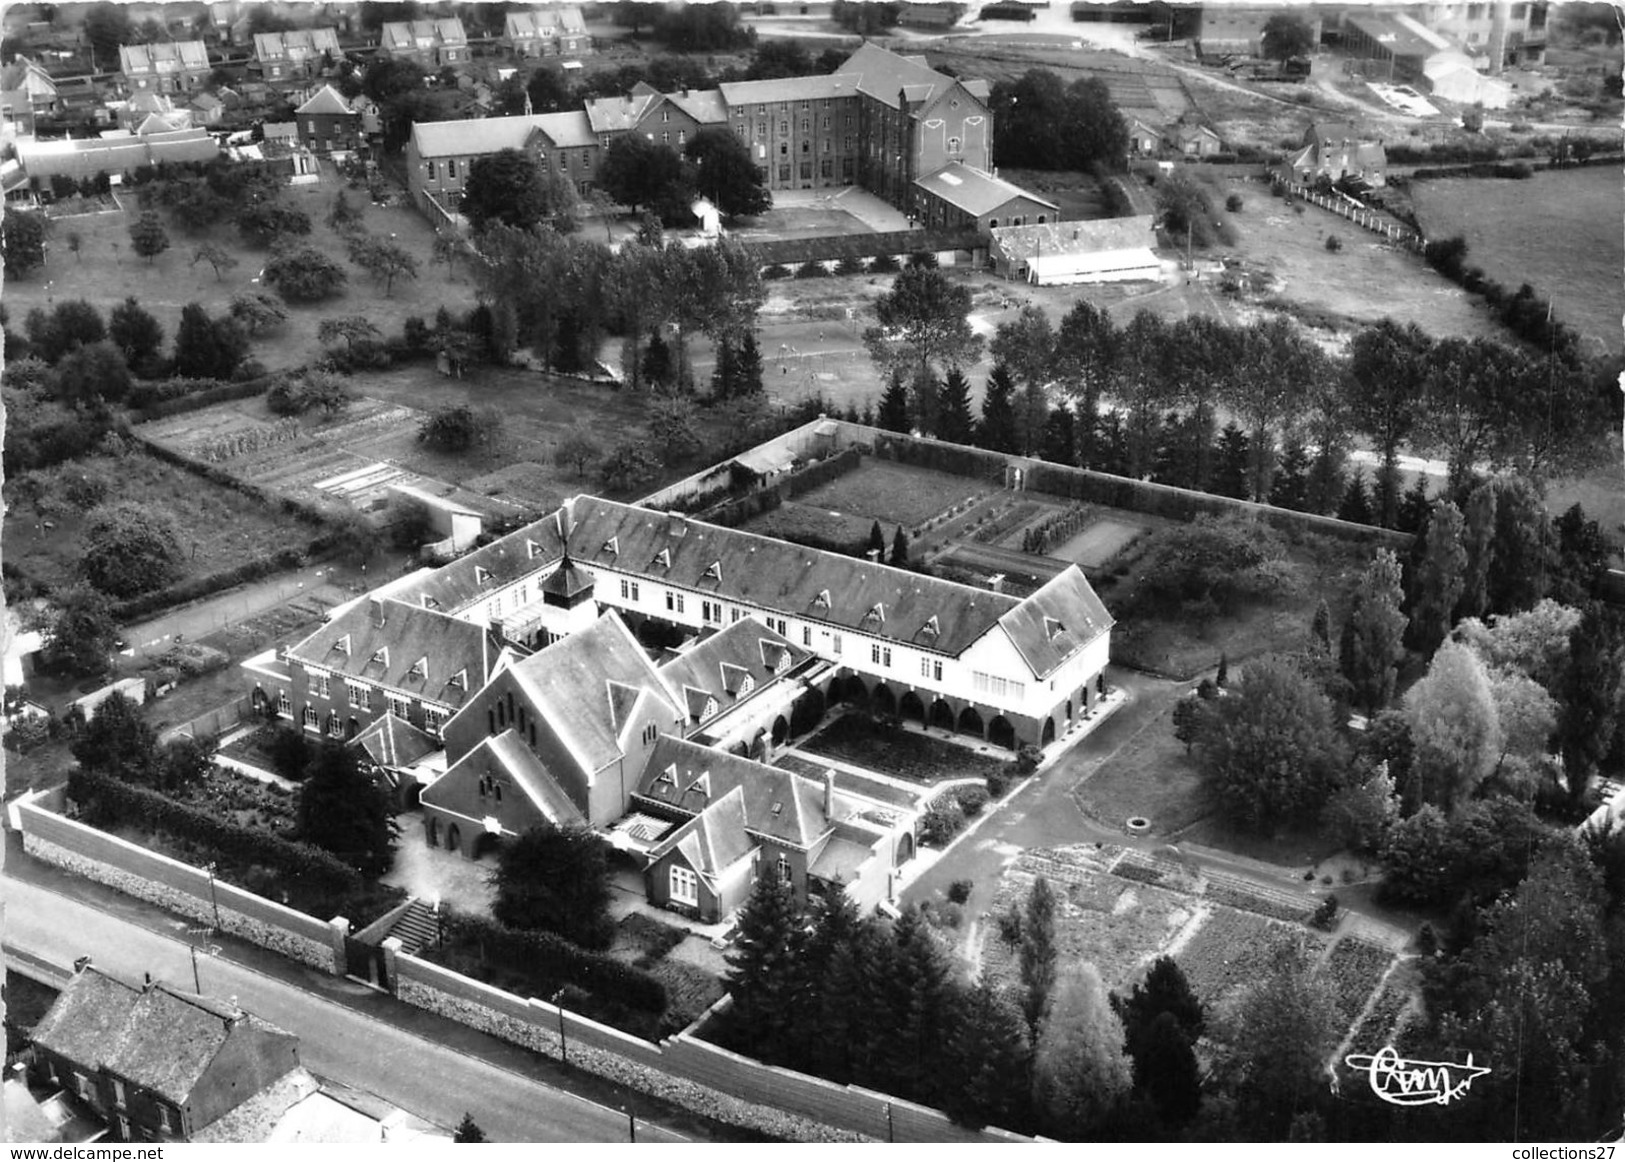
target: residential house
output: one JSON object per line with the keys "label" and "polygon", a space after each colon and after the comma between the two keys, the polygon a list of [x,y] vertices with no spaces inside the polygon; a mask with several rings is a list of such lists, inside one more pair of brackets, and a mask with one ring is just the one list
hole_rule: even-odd
{"label": "residential house", "polygon": [[1183,158],[1198,159],[1212,156],[1223,151],[1223,142],[1219,135],[1208,126],[1197,124],[1178,124],[1172,128],[1168,135],[1168,145],[1171,151]]}
{"label": "residential house", "polygon": [[950,231],[974,229],[985,236],[993,229],[1003,226],[1022,226],[1030,222],[1042,224],[1060,220],[1059,207],[989,173],[955,161],[916,182],[921,220],[928,229]]}
{"label": "residential house", "polygon": [[443,567],[405,579],[395,596],[401,601],[426,603],[522,643],[533,638],[550,611],[537,597],[539,584],[568,556],[572,568],[593,579],[592,603],[616,610],[634,626],[651,619],[698,635],[752,617],[827,663],[819,687],[830,695],[1013,747],[1021,743],[1046,744],[1096,704],[1109,649],[1111,618],[1080,570],[1071,566],[1026,599],[592,496],[577,496],[554,513]]}
{"label": "residential house", "polygon": [[56,113],[59,106],[57,84],[46,70],[35,61],[19,55],[10,63],[0,68],[0,90],[8,94],[22,92],[36,117]]}
{"label": "residential house", "polygon": [[575,5],[537,7],[527,11],[511,11],[506,14],[503,40],[515,55],[528,58],[549,57],[576,58],[590,54],[592,50],[591,38],[587,34],[581,9]]}
{"label": "residential house", "polygon": [[1153,157],[1161,153],[1164,137],[1163,131],[1138,118],[1128,119],[1129,142],[1129,157]]}
{"label": "residential house", "polygon": [[137,92],[148,90],[161,93],[189,92],[202,86],[212,72],[206,49],[202,40],[187,40],[120,46],[120,74],[126,91]]}
{"label": "residential house", "polygon": [[465,30],[460,19],[453,17],[384,23],[380,32],[379,54],[387,58],[410,60],[431,71],[470,60],[470,50]]}
{"label": "residential house", "polygon": [[701,129],[727,125],[728,116],[723,98],[717,90],[684,90],[678,93],[662,94],[645,83],[639,83],[629,96],[587,101],[585,109],[591,129],[605,149],[619,136],[632,132],[681,152]]}
{"label": "residential house", "polygon": [[301,1075],[296,1038],[229,1003],[188,993],[156,981],[135,987],[86,964],[78,969],[31,1034],[40,1066],[58,1084],[71,1091],[104,1118],[119,1141],[192,1141],[222,1118],[291,1075]]}
{"label": "residential house", "polygon": [[447,773],[421,794],[427,840],[477,858],[494,840],[520,834],[544,818],[553,823],[582,822],[604,827],[621,817],[657,738],[680,730],[684,717],[671,690],[621,618],[612,611],[532,655],[505,665],[445,726]]}
{"label": "residential house", "polygon": [[301,142],[318,153],[356,150],[365,144],[361,116],[333,86],[325,85],[312,97],[295,109],[295,120]]}
{"label": "residential house", "polygon": [[438,739],[446,722],[486,684],[509,647],[488,627],[436,610],[430,598],[408,601],[375,594],[335,611],[321,628],[284,651],[263,653],[242,664],[255,679],[252,696],[257,709],[274,708],[279,715],[300,724],[308,733],[351,740],[384,714],[391,714]]}
{"label": "residential house", "polygon": [[472,161],[508,148],[524,151],[552,172],[573,182],[583,195],[593,188],[602,151],[599,135],[593,132],[586,111],[488,118],[471,121],[416,122],[406,146],[408,185],[416,200],[432,199],[454,211],[465,185]]}
{"label": "residential house", "polygon": [[36,119],[35,109],[25,89],[0,90],[0,141],[11,141],[21,137],[33,137],[35,133]]}
{"label": "residential house", "polygon": [[218,123],[226,114],[226,103],[218,96],[207,91],[195,93],[188,104],[187,110],[193,123],[206,126]]}
{"label": "residential house", "polygon": [[1157,241],[1152,215],[1000,228],[992,231],[989,252],[993,268],[1004,278],[1024,280],[1037,285],[1065,285],[1111,281],[1157,281],[1162,266],[1153,251]]}
{"label": "residential house", "polygon": [[826,773],[823,782],[676,738],[662,738],[656,746],[631,801],[645,854],[645,890],[648,901],[706,923],[716,923],[745,903],[758,876],[773,875],[790,885],[799,902],[845,892],[864,910],[892,894],[892,873],[915,853],[911,815],[837,790],[835,771]]}
{"label": "residential house", "polygon": [[1386,185],[1387,159],[1382,140],[1362,131],[1351,123],[1315,121],[1306,128],[1299,151],[1288,158],[1280,173],[1298,185],[1310,185],[1323,176],[1334,182],[1347,177],[1355,177],[1375,187]]}
{"label": "residential house", "polygon": [[260,77],[265,81],[273,83],[302,81],[310,78],[344,57],[334,28],[316,28],[254,34],[254,54]]}

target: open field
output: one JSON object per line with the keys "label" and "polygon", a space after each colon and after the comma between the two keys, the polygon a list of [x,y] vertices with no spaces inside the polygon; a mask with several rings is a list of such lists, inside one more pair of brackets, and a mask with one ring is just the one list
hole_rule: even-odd
{"label": "open field", "polygon": [[[866,541],[873,525],[873,518],[832,512],[795,502],[786,502],[777,508],[758,515],[741,526],[745,531],[800,542],[804,537],[827,544],[854,544]],[[892,531],[882,528],[889,547]]]}
{"label": "open field", "polygon": [[1621,183],[1617,167],[1600,166],[1536,173],[1531,179],[1446,179],[1413,182],[1411,192],[1417,215],[1430,237],[1464,236],[1469,244],[1468,261],[1514,292],[1525,281],[1551,300],[1558,318],[1617,352],[1622,349],[1621,312],[1625,307],[1625,242],[1621,230]]}
{"label": "open field", "polygon": [[792,239],[872,233],[872,229],[858,218],[839,208],[818,206],[775,207],[743,225],[730,228],[729,235],[740,241]]}
{"label": "open field", "polygon": [[[52,226],[47,264],[21,280],[7,278],[3,296],[12,318],[19,322],[30,308],[65,298],[85,298],[105,311],[128,296],[134,296],[163,323],[167,339],[173,339],[183,305],[196,301],[214,315],[223,312],[234,294],[256,288],[268,252],[243,245],[234,224],[222,223],[206,234],[187,234],[165,214],[172,247],[150,263],[132,254],[127,229],[138,213],[134,191],[120,196],[126,212],[78,216]],[[474,306],[474,286],[461,266],[449,279],[445,266],[432,264],[433,231],[427,220],[404,200],[384,208],[369,204],[364,190],[349,190],[325,163],[321,184],[286,188],[282,203],[304,210],[312,219],[312,233],[304,240],[335,258],[345,255],[345,244],[324,221],[339,189],[361,213],[365,229],[405,246],[419,261],[418,279],[397,279],[390,296],[368,275],[344,262],[349,278],[344,294],[321,304],[289,305],[289,322],[276,334],[256,340],[251,355],[272,370],[303,364],[321,350],[316,331],[322,319],[338,315],[364,315],[386,334],[398,334],[406,316],[432,318],[441,304],[459,313]],[[218,279],[207,262],[191,263],[196,248],[206,240],[227,249],[240,263]],[[68,231],[80,232],[84,247],[77,259],[68,251]]]}
{"label": "open field", "polygon": [[1133,738],[1076,785],[1071,796],[1085,814],[1108,826],[1122,826],[1127,819],[1138,816],[1149,820],[1151,833],[1168,836],[1185,828],[1211,811],[1201,779],[1183,744],[1174,737],[1170,708],[1146,724]]}
{"label": "open field", "polygon": [[41,586],[54,587],[71,583],[85,548],[80,535],[86,512],[67,500],[62,486],[83,477],[103,477],[113,484],[108,500],[135,500],[148,510],[170,516],[180,533],[183,562],[180,580],[220,572],[290,547],[301,546],[321,531],[316,527],[149,455],[135,453],[119,458],[93,456],[32,475],[44,488],[35,501],[11,479],[6,482],[5,563]]}
{"label": "open field", "polygon": [[804,506],[821,508],[912,527],[982,492],[979,482],[963,477],[867,459],[862,467],[798,498]]}

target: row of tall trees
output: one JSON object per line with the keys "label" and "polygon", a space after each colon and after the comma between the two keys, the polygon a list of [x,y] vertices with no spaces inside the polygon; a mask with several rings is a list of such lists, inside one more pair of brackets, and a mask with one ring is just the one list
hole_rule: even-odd
{"label": "row of tall trees", "polygon": [[1129,130],[1104,81],[1097,77],[1081,77],[1068,84],[1049,69],[1032,69],[1013,81],[999,81],[992,87],[989,104],[994,118],[994,153],[1002,165],[1048,170],[1087,170],[1097,167],[1120,169],[1127,163]]}

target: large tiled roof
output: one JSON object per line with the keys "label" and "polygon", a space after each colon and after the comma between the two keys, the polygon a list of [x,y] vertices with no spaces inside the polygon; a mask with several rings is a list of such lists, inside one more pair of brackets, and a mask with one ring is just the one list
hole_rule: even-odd
{"label": "large tiled roof", "polygon": [[584,112],[575,111],[527,116],[523,115],[416,123],[411,133],[418,156],[425,158],[479,156],[497,152],[503,149],[523,149],[534,130],[541,130],[557,147],[592,146],[598,142]]}
{"label": "large tiled roof", "polygon": [[[746,758],[665,735],[655,745],[636,792],[645,800],[689,813],[698,813],[737,790],[741,795],[746,829],[806,850],[833,826],[823,807],[823,787],[811,779]],[[859,806],[840,796],[835,810],[838,816],[857,815]]]}
{"label": "large tiled roof", "polygon": [[431,45],[466,45],[466,33],[459,18],[442,18],[384,23],[381,32],[381,44],[388,49],[412,49],[418,47],[419,40],[427,41]]}
{"label": "large tiled roof", "polygon": [[679,717],[669,691],[643,649],[613,610],[586,628],[552,644],[512,666],[511,671],[527,694],[535,712],[544,717],[589,775],[622,757],[621,737],[632,709],[641,695],[657,697],[669,707],[672,721]]}
{"label": "large tiled roof", "polygon": [[332,85],[324,85],[319,91],[295,110],[296,114],[323,114],[358,115],[341,94]]}
{"label": "large tiled roof", "polygon": [[205,69],[209,67],[206,47],[201,40],[163,41],[147,44],[120,46],[121,71],[127,74],[136,74]]}
{"label": "large tiled roof", "polygon": [[[502,650],[486,627],[397,599],[361,601],[289,649],[288,656],[310,667],[392,688],[425,700],[455,707],[461,706],[486,683]],[[462,686],[453,681],[460,672],[467,677]]]}
{"label": "large tiled roof", "polygon": [[598,138],[593,132],[589,119],[583,110],[535,115],[530,120],[534,131],[542,134],[557,148],[589,147],[598,145]]}
{"label": "large tiled roof", "polygon": [[725,123],[728,115],[727,106],[720,92],[715,89],[687,90],[663,95],[665,99],[692,117],[701,125],[711,125]]}
{"label": "large tiled roof", "polygon": [[254,37],[255,57],[262,61],[296,58],[318,57],[325,50],[337,58],[341,51],[335,30],[330,27],[305,30],[291,30],[284,32],[255,33]]}
{"label": "large tiled roof", "polygon": [[994,228],[991,232],[992,246],[1012,260],[1023,260],[1038,255],[1079,254],[1154,247],[1156,243],[1152,215],[1040,224]]}
{"label": "large tiled roof", "polygon": [[585,28],[584,19],[580,8],[575,6],[549,6],[530,11],[508,13],[506,17],[506,34],[511,37],[527,38],[582,33]]}
{"label": "large tiled roof", "polygon": [[1037,677],[1044,679],[1067,660],[1111,628],[1113,620],[1079,567],[1073,564],[1000,618],[1000,624]]}
{"label": "large tiled roof", "polygon": [[593,132],[602,133],[627,131],[632,129],[660,94],[654,92],[636,93],[630,96],[620,96],[594,99],[586,102],[585,111]]}
{"label": "large tiled roof", "polygon": [[1058,211],[1055,204],[991,174],[959,162],[954,162],[916,181],[915,185],[973,216],[979,217],[995,210],[1015,199],[1023,198]]}
{"label": "large tiled roof", "polygon": [[406,768],[441,748],[441,743],[431,735],[392,713],[386,713],[371,723],[352,740],[353,744],[362,748],[376,765],[389,768]]}
{"label": "large tiled roof", "polygon": [[723,99],[729,107],[792,102],[853,96],[857,94],[860,77],[855,74],[840,72],[836,74],[725,83],[718,86]]}
{"label": "large tiled roof", "polygon": [[[670,687],[682,699],[689,720],[699,721],[706,702],[714,698],[720,713],[773,681],[782,670],[792,669],[812,656],[809,652],[795,645],[759,621],[746,618],[713,635],[658,668]],[[748,675],[753,688],[747,693],[742,679]]]}
{"label": "large tiled roof", "polygon": [[928,100],[955,84],[955,79],[932,70],[921,56],[904,57],[874,44],[865,43],[837,70],[837,74],[856,74],[859,78],[858,87],[861,92],[897,109],[900,90],[911,89],[909,100],[914,101]]}
{"label": "large tiled roof", "polygon": [[540,817],[558,826],[584,822],[581,812],[515,730],[509,729],[496,736],[484,738],[420,794],[424,804],[475,819],[491,814],[494,804],[478,795],[478,783],[484,776],[501,771],[524,796]]}
{"label": "large tiled roof", "polygon": [[167,133],[150,133],[142,136],[114,139],[19,141],[16,145],[17,156],[28,174],[39,178],[58,173],[79,177],[104,172],[130,172],[143,165],[153,165],[163,162],[206,162],[220,156],[219,144],[201,127]]}
{"label": "large tiled roof", "polygon": [[[104,1069],[178,1104],[183,1104],[235,1031],[250,1036],[273,1035],[291,1040],[291,1036],[229,1004],[177,992],[160,983],[139,990],[89,967],[76,974],[34,1030],[34,1042],[76,1063]],[[297,1063],[292,1053],[287,1059],[291,1068]]]}
{"label": "large tiled roof", "polygon": [[678,850],[696,873],[710,880],[748,856],[757,846],[746,830],[743,792],[737,786],[665,838],[650,853],[650,864],[663,858],[674,849]]}

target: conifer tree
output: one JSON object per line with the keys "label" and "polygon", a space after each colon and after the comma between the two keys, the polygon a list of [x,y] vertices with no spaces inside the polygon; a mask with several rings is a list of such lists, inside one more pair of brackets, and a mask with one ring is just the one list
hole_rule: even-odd
{"label": "conifer tree", "polygon": [[1353,603],[1341,642],[1340,664],[1344,677],[1349,681],[1353,700],[1367,715],[1374,715],[1393,699],[1399,661],[1403,656],[1402,640],[1407,620],[1402,610],[1401,569],[1395,556],[1390,550],[1379,550],[1362,575],[1354,590]]}
{"label": "conifer tree", "polygon": [[1322,598],[1318,604],[1311,625],[1311,639],[1314,646],[1328,655],[1332,652],[1331,635],[1331,615],[1326,601]]}
{"label": "conifer tree", "polygon": [[1428,495],[1426,476],[1419,472],[1411,488],[1404,493],[1400,500],[1396,516],[1395,527],[1400,531],[1416,535],[1421,532],[1427,520],[1431,505]]}
{"label": "conifer tree", "polygon": [[953,443],[970,444],[976,427],[970,403],[968,380],[958,366],[949,368],[938,396],[937,438]]}
{"label": "conifer tree", "polygon": [[452,1139],[453,1143],[484,1143],[488,1141],[486,1135],[473,1118],[471,1113],[466,1112],[456,1128]]}
{"label": "conifer tree", "polygon": [[1016,424],[1014,406],[1014,383],[1010,371],[1003,363],[994,366],[988,378],[976,440],[978,446],[994,451],[1011,452],[1016,451]]}
{"label": "conifer tree", "polygon": [[893,936],[902,1003],[895,1014],[897,1021],[887,1057],[890,1080],[895,1092],[929,1104],[939,1104],[946,1088],[958,1080],[944,1076],[941,1064],[945,1056],[953,993],[946,956],[918,909],[907,910],[894,926]]}
{"label": "conifer tree", "polygon": [[1491,553],[1494,564],[1487,577],[1487,609],[1494,614],[1518,613],[1533,608],[1545,594],[1554,540],[1541,498],[1530,481],[1520,478],[1499,478],[1494,483],[1496,494],[1496,515]]}
{"label": "conifer tree", "polygon": [[989,979],[985,977],[959,1001],[960,1019],[948,1041],[946,1070],[955,1081],[944,1088],[943,1111],[959,1125],[974,1128],[989,1125],[1020,1131],[1029,1120],[1031,1053],[1021,1015],[1002,999]]}
{"label": "conifer tree", "polygon": [[1193,1044],[1188,1040],[1172,1013],[1164,1012],[1156,1016],[1134,1061],[1136,1087],[1144,1092],[1164,1123],[1172,1127],[1183,1127],[1196,1115],[1201,1103],[1201,1075]]}
{"label": "conifer tree", "polygon": [[1075,464],[1076,459],[1074,414],[1069,406],[1063,403],[1052,409],[1044,426],[1040,456],[1048,462],[1070,466]]}
{"label": "conifer tree", "polygon": [[1345,450],[1331,441],[1326,441],[1317,452],[1312,462],[1308,478],[1306,511],[1327,515],[1334,512],[1343,493],[1344,472],[1347,458]]}
{"label": "conifer tree", "polygon": [[1448,500],[1442,499],[1434,505],[1418,543],[1418,555],[1412,574],[1409,639],[1414,648],[1428,657],[1438,648],[1450,631],[1452,613],[1461,601],[1468,555],[1462,543],[1464,522],[1461,512]]}
{"label": "conifer tree", "polygon": [[711,392],[713,399],[720,401],[732,398],[738,394],[738,381],[737,358],[734,346],[730,338],[724,336],[719,341],[716,348],[716,358],[711,380]]}
{"label": "conifer tree", "polygon": [[889,564],[901,568],[908,568],[910,564],[909,556],[910,548],[909,540],[904,529],[900,525],[896,531],[892,543]]}
{"label": "conifer tree", "polygon": [[866,547],[866,551],[878,561],[885,561],[886,542],[878,519],[873,522]]}
{"label": "conifer tree", "polygon": [[1466,558],[1461,594],[1455,612],[1455,620],[1471,617],[1481,617],[1488,609],[1488,577],[1492,565],[1497,506],[1497,495],[1492,485],[1485,481],[1476,486],[1468,497],[1465,511],[1462,543]]}
{"label": "conifer tree", "polygon": [[1058,954],[1056,942],[1054,893],[1042,875],[1034,880],[1027,897],[1022,920],[1019,953],[1019,971],[1023,990],[1022,1003],[1029,1030],[1035,1039],[1050,1000],[1056,977]]}
{"label": "conifer tree", "polygon": [[752,1051],[776,1058],[787,1050],[792,1013],[797,1002],[794,965],[802,922],[791,885],[773,873],[759,876],[739,917],[739,929],[733,951],[725,958],[728,964],[727,983],[734,1000],[732,1025]]}
{"label": "conifer tree", "polygon": [[885,430],[898,433],[910,432],[910,408],[907,388],[900,371],[893,371],[881,400],[876,419],[879,427]]}
{"label": "conifer tree", "polygon": [[1277,507],[1300,511],[1307,509],[1309,492],[1308,479],[1310,459],[1307,449],[1301,437],[1294,434],[1286,439],[1272,484],[1269,502]]}
{"label": "conifer tree", "polygon": [[738,343],[734,353],[735,373],[735,396],[750,397],[758,395],[764,390],[763,375],[763,362],[755,329],[747,329]]}
{"label": "conifer tree", "polygon": [[1086,963],[1057,983],[1055,998],[1046,1016],[1036,1046],[1034,1069],[1034,1105],[1049,1134],[1068,1140],[1084,1140],[1091,1136],[1131,1086],[1131,1068],[1123,1047],[1123,1027],[1110,1004],[1096,968]]}
{"label": "conifer tree", "polygon": [[1337,518],[1352,523],[1370,525],[1373,519],[1373,511],[1371,495],[1366,483],[1363,468],[1357,468],[1353,476],[1349,481],[1337,511]]}
{"label": "conifer tree", "polygon": [[1247,434],[1233,421],[1225,426],[1219,438],[1214,470],[1209,489],[1214,494],[1247,500],[1250,475],[1250,444]]}
{"label": "conifer tree", "polygon": [[1227,652],[1222,651],[1215,679],[1215,684],[1221,689],[1227,686],[1229,673]]}

